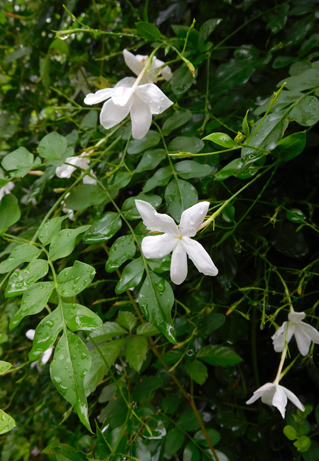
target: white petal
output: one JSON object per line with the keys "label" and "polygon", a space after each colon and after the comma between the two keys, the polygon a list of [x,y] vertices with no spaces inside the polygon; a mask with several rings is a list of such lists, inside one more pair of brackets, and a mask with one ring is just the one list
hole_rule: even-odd
{"label": "white petal", "polygon": [[46,350],[43,354],[41,359],[41,363],[44,365],[48,362],[52,354],[54,348],[52,347],[50,347],[50,348]]}
{"label": "white petal", "polygon": [[120,80],[114,87],[114,88],[123,87],[131,88],[134,84],[136,82],[136,78],[132,77],[125,77],[125,78]]}
{"label": "white petal", "polygon": [[[302,321],[300,325],[298,325],[298,328],[303,330],[310,338],[314,343],[319,344],[319,333],[315,328],[308,324],[303,322]],[[296,328],[297,330],[297,325]]]}
{"label": "white petal", "polygon": [[146,135],[150,128],[152,120],[152,115],[149,107],[144,101],[137,97],[134,97],[130,112],[131,119],[132,125],[132,137],[135,139],[142,139]]}
{"label": "white petal", "polygon": [[198,270],[200,272],[206,275],[215,276],[218,274],[218,270],[214,264],[210,256],[209,255],[200,243],[187,237],[183,237],[182,242],[184,246],[185,250],[192,261]]}
{"label": "white petal", "polygon": [[298,408],[302,411],[305,411],[305,407],[303,405],[297,397],[296,395],[286,388],[282,386],[281,386],[289,400]]}
{"label": "white petal", "polygon": [[143,101],[147,103],[150,108],[152,114],[160,114],[172,105],[173,103],[154,83],[149,83],[144,85],[138,86],[136,89],[136,93]]}
{"label": "white petal", "polygon": [[[287,322],[284,322],[281,327],[280,326],[272,337],[274,349],[277,352],[281,352],[283,349],[285,344],[286,338],[286,336]],[[287,336],[287,343],[291,339],[292,333],[293,328],[289,328],[287,332],[291,334]]]}
{"label": "white petal", "polygon": [[280,412],[283,418],[285,417],[285,414],[287,402],[287,396],[283,387],[279,385],[276,385],[276,390],[272,400],[272,405],[276,407]]}
{"label": "white petal", "polygon": [[298,325],[296,325],[294,333],[298,348],[300,352],[304,357],[308,354],[311,342],[311,340],[307,333]]}
{"label": "white petal", "polygon": [[112,96],[113,90],[112,88],[107,88],[100,90],[95,93],[90,93],[85,97],[84,102],[85,104],[90,105],[96,104],[101,102],[104,101]]}
{"label": "white petal", "polygon": [[92,176],[86,175],[83,179],[83,184],[89,184],[96,185],[97,183],[96,178],[95,180],[95,176],[92,170],[91,170],[90,174],[94,176],[94,178],[90,177]]}
{"label": "white petal", "polygon": [[111,128],[121,122],[128,114],[131,106],[124,107],[116,106],[111,99],[104,104],[100,114],[100,122],[102,126],[106,129]]}
{"label": "white petal", "polygon": [[177,244],[174,250],[173,249],[170,271],[170,275],[171,279],[176,285],[180,285],[186,279],[188,270],[187,263],[187,255],[181,240],[177,239]]}
{"label": "white petal", "polygon": [[273,388],[274,384],[270,383],[267,383],[265,384],[259,388],[254,392],[252,397],[246,402],[246,404],[250,404],[253,403],[259,398],[267,391]]}
{"label": "white petal", "polygon": [[163,76],[166,81],[170,81],[172,77],[172,72],[169,66],[164,67],[161,71],[162,76]]}
{"label": "white petal", "polygon": [[288,314],[288,320],[294,323],[300,323],[306,316],[307,315],[303,312],[292,312]]}
{"label": "white petal", "polygon": [[148,236],[143,239],[142,244],[142,249],[143,253],[146,258],[161,258],[171,253],[177,244],[178,243],[178,239],[168,234],[161,235],[153,236]]}
{"label": "white petal", "polygon": [[200,202],[184,211],[181,216],[181,220],[179,226],[180,232],[182,236],[193,237],[195,236],[200,226],[204,220],[208,210],[209,206],[209,202]]}
{"label": "white petal", "polygon": [[[149,56],[143,56],[139,55],[135,56],[131,53],[125,49],[124,48],[123,53],[124,59],[127,66],[138,76],[142,70],[145,64],[148,57]],[[144,59],[144,63],[143,65],[143,61]]]}
{"label": "white petal", "polygon": [[125,86],[119,86],[115,88],[114,89],[112,97],[112,100],[115,105],[122,107],[127,105],[133,94],[136,90],[136,88],[129,87]]}
{"label": "white petal", "polygon": [[161,214],[157,212],[151,204],[142,200],[135,200],[135,204],[142,219],[144,224],[149,230],[154,231],[164,232],[172,235],[173,236],[178,236],[179,232],[176,224],[173,219],[169,216],[165,214]]}
{"label": "white petal", "polygon": [[30,340],[33,340],[34,339],[35,331],[34,329],[29,329],[26,333],[26,337]]}

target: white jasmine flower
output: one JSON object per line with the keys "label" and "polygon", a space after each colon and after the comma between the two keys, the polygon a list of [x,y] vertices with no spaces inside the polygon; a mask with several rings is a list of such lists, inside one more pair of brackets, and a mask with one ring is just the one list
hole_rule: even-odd
{"label": "white jasmine flower", "polygon": [[74,211],[70,209],[67,208],[65,204],[66,199],[67,199],[70,194],[71,193],[67,193],[65,196],[65,198],[61,203],[63,206],[62,212],[66,214],[69,213],[68,219],[72,221],[74,221]]}
{"label": "white jasmine flower", "polygon": [[9,182],[0,188],[0,199],[1,201],[4,196],[5,195],[10,194],[12,190],[15,186],[15,185],[12,181]]}
{"label": "white jasmine flower", "polygon": [[[53,352],[54,348],[53,346],[49,348],[42,354],[42,355],[40,359],[36,361],[31,364],[31,368],[34,368],[36,365],[39,372],[42,372],[41,365],[44,366],[49,360]],[[33,340],[35,335],[35,330],[31,329],[26,332],[26,337],[31,340]]]}
{"label": "white jasmine flower", "polygon": [[276,332],[272,337],[274,348],[276,352],[281,352],[284,347],[285,341],[289,342],[294,334],[296,340],[299,351],[304,357],[308,354],[310,346],[312,341],[317,344],[319,344],[319,332],[315,328],[308,324],[301,321],[307,316],[304,312],[291,312],[288,316],[288,322],[284,322],[280,328],[278,328]]}
{"label": "white jasmine flower", "polygon": [[[152,60],[151,66],[146,72],[143,77],[141,81],[143,83],[155,83],[161,74],[165,80],[168,81],[172,78],[172,74],[171,70],[169,66],[164,67],[158,71],[156,69],[160,68],[165,63],[154,56]],[[134,55],[125,49],[124,48],[123,54],[125,62],[130,69],[138,76],[142,71],[145,66],[149,56],[138,55]]]}
{"label": "white jasmine flower", "polygon": [[251,404],[261,397],[262,402],[266,404],[271,406],[275,406],[280,412],[283,418],[285,417],[285,412],[288,399],[298,408],[302,411],[306,410],[303,405],[297,397],[291,391],[277,383],[266,383],[254,392],[254,395],[245,404]]}
{"label": "white jasmine flower", "polygon": [[28,204],[31,200],[32,205],[36,206],[37,202],[35,198],[32,198],[30,201],[30,196],[32,193],[32,189],[30,188],[31,189],[22,188],[22,189],[25,193],[21,199],[21,203],[24,204]]}
{"label": "white jasmine flower", "polygon": [[91,170],[90,173],[91,176],[87,175],[83,178],[83,184],[89,184],[96,185],[97,183],[96,179],[94,178],[96,178],[93,172],[93,170]]}
{"label": "white jasmine flower", "polygon": [[146,258],[160,258],[165,256],[172,252],[172,256],[170,272],[171,280],[178,285],[182,283],[186,278],[188,270],[187,265],[187,256],[191,259],[198,270],[206,275],[215,276],[218,274],[218,270],[208,254],[201,244],[190,238],[195,236],[207,213],[209,206],[209,202],[201,202],[189,208],[182,213],[179,228],[171,217],[165,214],[161,214],[157,213],[153,206],[146,202],[141,200],[135,200],[136,206],[143,220],[144,224],[149,230],[163,232],[163,235],[145,237],[142,242],[142,250]]}
{"label": "white jasmine flower", "polygon": [[[83,170],[87,170],[89,167],[89,163],[90,161],[85,152],[78,157],[68,157],[65,161],[66,163],[61,166],[56,168],[56,175],[60,178],[70,178],[73,173],[76,169],[76,167],[80,168]],[[96,181],[95,176],[92,169],[89,173],[95,177],[93,178],[87,175],[83,179],[83,184],[91,184],[96,185]]]}
{"label": "white jasmine flower", "polygon": [[89,105],[96,104],[108,99],[103,106],[100,115],[100,122],[105,129],[111,128],[121,122],[130,113],[132,125],[132,135],[134,139],[141,139],[146,135],[150,128],[153,114],[160,114],[173,104],[155,84],[149,83],[138,86],[139,78],[126,77],[117,83],[114,88],[108,88],[97,91],[95,94],[92,93],[86,96],[84,103]]}

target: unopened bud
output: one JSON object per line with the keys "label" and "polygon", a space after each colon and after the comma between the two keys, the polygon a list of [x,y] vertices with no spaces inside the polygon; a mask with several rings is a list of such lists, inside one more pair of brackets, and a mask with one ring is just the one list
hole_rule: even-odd
{"label": "unopened bud", "polygon": [[239,132],[238,133],[234,139],[234,140],[237,144],[241,144],[244,140],[245,139],[245,135],[243,133]]}

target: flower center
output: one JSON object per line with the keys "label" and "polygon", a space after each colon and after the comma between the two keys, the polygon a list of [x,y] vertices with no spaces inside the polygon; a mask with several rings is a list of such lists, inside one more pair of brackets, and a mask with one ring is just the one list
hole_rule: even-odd
{"label": "flower center", "polygon": [[179,235],[176,237],[180,240],[182,240],[182,235]]}

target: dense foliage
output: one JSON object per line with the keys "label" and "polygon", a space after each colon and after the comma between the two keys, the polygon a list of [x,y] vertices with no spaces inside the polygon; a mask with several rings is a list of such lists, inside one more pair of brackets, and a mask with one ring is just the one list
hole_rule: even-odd
{"label": "dense foliage", "polygon": [[[130,459],[144,461],[170,459],[188,461],[319,460],[319,408],[318,331],[318,182],[319,60],[318,1],[206,0],[110,0],[106,2],[71,0],[64,7],[61,1],[11,0],[1,9],[0,114],[0,288],[0,375],[0,461],[38,460],[81,461]],[[154,228],[147,223],[137,199],[172,217],[178,225],[185,210],[202,203],[185,214],[189,228],[198,224],[193,234],[182,225],[170,252],[156,213]],[[142,66],[137,86],[114,86],[125,77],[137,78],[130,65]],[[174,251],[191,238],[194,251],[188,250],[188,275],[182,283],[187,253]],[[145,244],[154,241],[164,242],[154,253],[147,253]],[[255,390],[270,382],[260,393],[261,399],[247,406]],[[207,201],[208,214],[198,221],[194,210],[204,209]],[[99,99],[91,94],[107,88]],[[211,259],[219,270],[214,277]]]}

